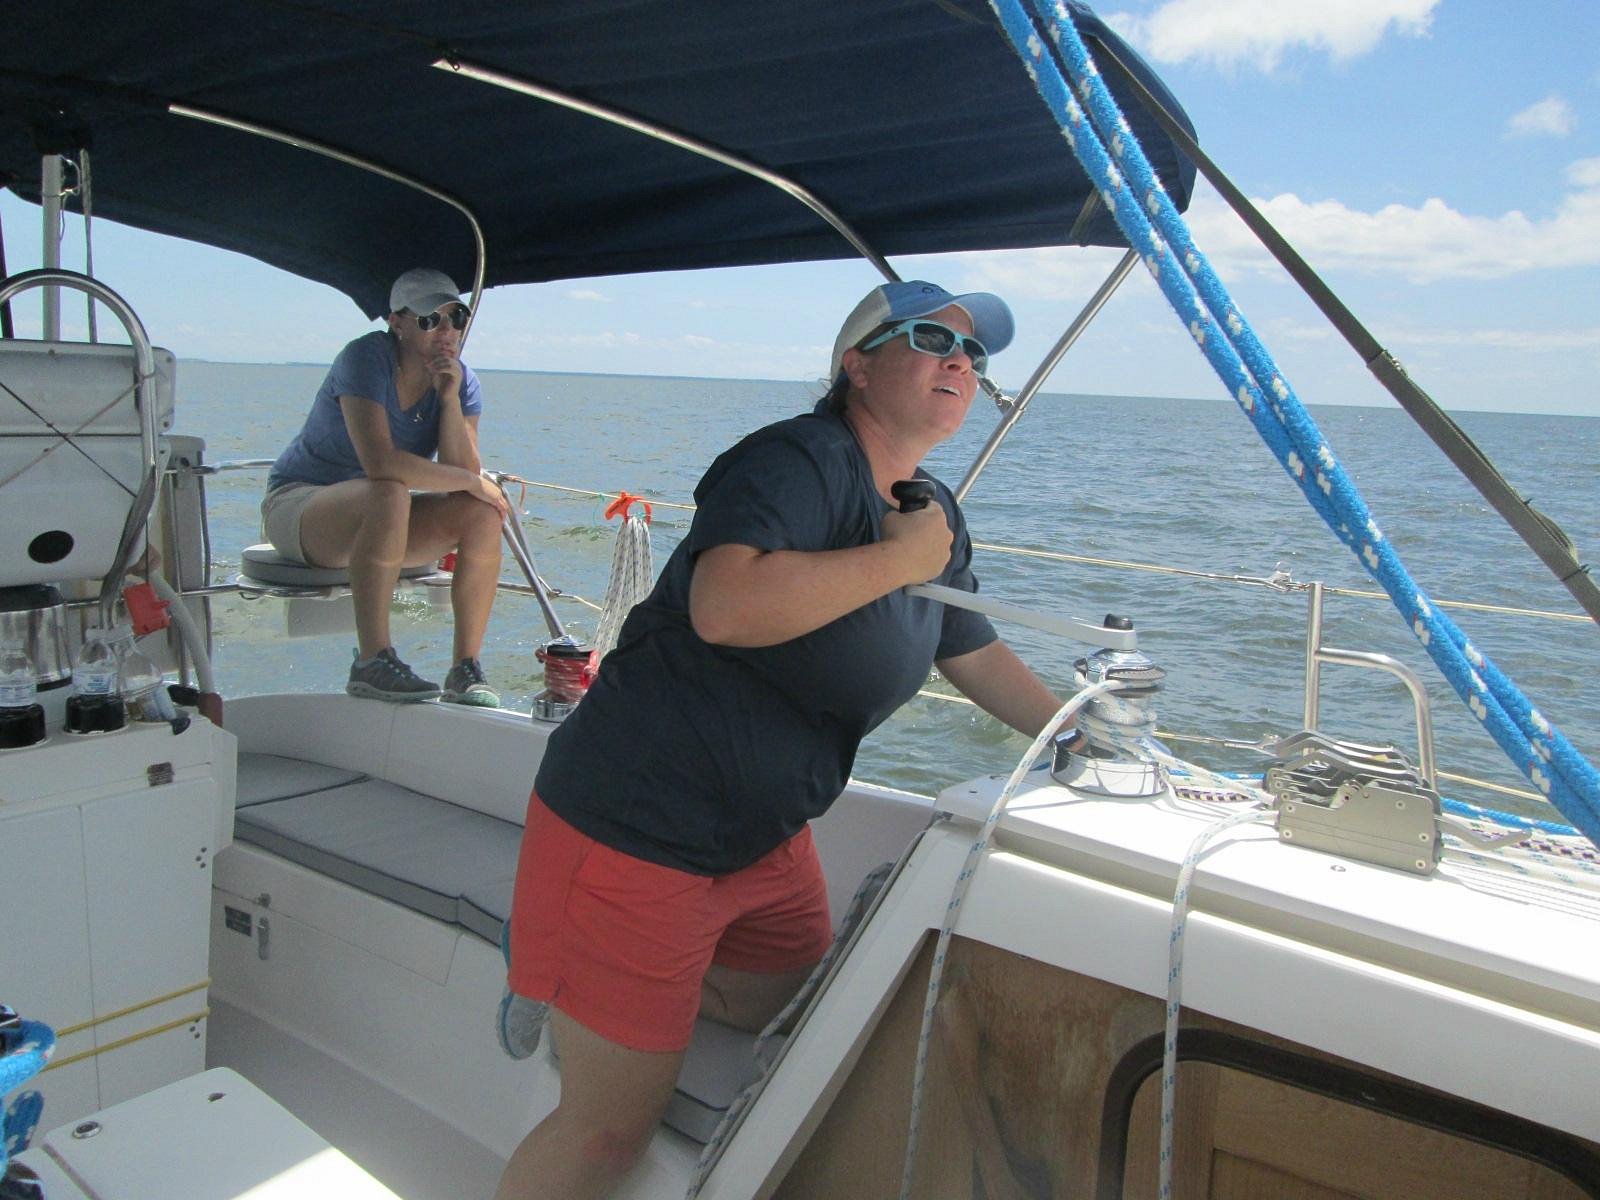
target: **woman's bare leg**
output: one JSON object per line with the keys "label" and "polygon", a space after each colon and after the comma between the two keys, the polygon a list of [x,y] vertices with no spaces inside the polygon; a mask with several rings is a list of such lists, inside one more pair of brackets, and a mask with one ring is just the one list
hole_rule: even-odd
{"label": "woman's bare leg", "polygon": [[714,964],[708,968],[702,987],[700,1015],[749,1032],[761,1032],[787,1004],[811,973],[811,968],[776,974],[764,974],[737,970]]}
{"label": "woman's bare leg", "polygon": [[405,485],[394,481],[359,479],[328,486],[307,504],[301,518],[301,545],[308,562],[321,566],[347,568],[354,601],[359,655],[366,660],[391,644],[389,616],[395,585],[406,556],[411,521],[412,497]]}
{"label": "woman's bare leg", "polygon": [[361,479],[328,486],[307,504],[301,520],[301,549],[314,565],[348,568],[355,606],[359,654],[365,660],[391,644],[389,613],[401,566],[432,562],[455,549],[459,558],[451,596],[455,618],[454,661],[479,655],[500,571],[500,516],[494,508],[464,493],[412,495],[402,483]]}
{"label": "woman's bare leg", "polygon": [[552,1033],[560,1048],[561,1092],[559,1106],[524,1139],[510,1158],[496,1193],[496,1200],[600,1200],[635,1161],[653,1134],[672,1094],[683,1058],[683,1052],[655,1053],[631,1050],[604,1039],[556,1008],[551,1011]]}
{"label": "woman's bare leg", "polygon": [[428,562],[454,548],[457,558],[451,592],[454,623],[453,662],[479,655],[499,581],[501,560],[501,517],[495,508],[465,493],[416,496],[413,502],[411,544],[407,550],[407,562]]}

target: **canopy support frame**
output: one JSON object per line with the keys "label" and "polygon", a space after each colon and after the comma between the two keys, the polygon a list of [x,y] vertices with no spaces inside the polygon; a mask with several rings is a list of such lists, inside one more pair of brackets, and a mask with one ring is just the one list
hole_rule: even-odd
{"label": "canopy support frame", "polygon": [[483,289],[486,269],[486,244],[481,225],[475,213],[460,199],[423,181],[408,176],[368,159],[297,134],[256,122],[180,103],[174,102],[166,105],[169,113],[277,141],[295,148],[312,152],[388,179],[421,192],[457,210],[468,222],[474,240],[476,263],[472,282],[469,324],[463,332],[463,342],[470,331]]}
{"label": "canopy support frame", "polygon": [[1003,441],[1020,418],[1034,396],[1068,351],[1099,313],[1139,261],[1139,254],[1130,248],[1121,258],[1033,373],[992,432],[954,493],[958,504],[962,502]]}

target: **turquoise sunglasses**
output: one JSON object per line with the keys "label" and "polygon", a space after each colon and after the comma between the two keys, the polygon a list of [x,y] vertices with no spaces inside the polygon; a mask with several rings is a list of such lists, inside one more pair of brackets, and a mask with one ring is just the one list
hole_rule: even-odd
{"label": "turquoise sunglasses", "polygon": [[959,350],[969,357],[974,373],[983,374],[987,367],[988,353],[985,346],[974,337],[960,333],[938,322],[922,318],[907,320],[897,324],[863,344],[860,348],[863,352],[872,350],[901,335],[905,335],[914,350],[940,358],[948,357]]}

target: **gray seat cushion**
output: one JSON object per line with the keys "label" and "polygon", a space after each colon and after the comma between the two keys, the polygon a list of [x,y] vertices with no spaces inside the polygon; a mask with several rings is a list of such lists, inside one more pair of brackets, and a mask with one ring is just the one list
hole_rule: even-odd
{"label": "gray seat cushion", "polygon": [[511,876],[477,882],[461,894],[458,921],[462,926],[493,944],[499,945],[502,925],[510,916],[514,883],[514,871]]}
{"label": "gray seat cushion", "polygon": [[[304,866],[447,923],[463,924],[461,898],[467,890],[514,879],[522,827],[379,780],[369,778],[307,794],[257,803],[236,812],[234,836]],[[492,942],[498,940],[498,924],[491,935],[486,927],[472,929]]]}
{"label": "gray seat cushion", "polygon": [[267,801],[277,800],[321,791],[367,778],[362,772],[261,752],[239,751],[237,759],[237,792],[236,807],[243,808]]}
{"label": "gray seat cushion", "polygon": [[[318,567],[281,556],[270,544],[256,544],[241,551],[241,576],[262,585],[306,588],[348,585],[348,571],[344,568]],[[433,574],[436,568],[433,563],[401,568],[400,579],[414,579]]]}

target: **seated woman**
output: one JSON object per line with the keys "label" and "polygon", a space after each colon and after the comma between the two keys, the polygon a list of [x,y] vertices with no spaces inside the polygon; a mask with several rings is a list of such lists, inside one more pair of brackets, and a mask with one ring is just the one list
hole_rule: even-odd
{"label": "seated woman", "polygon": [[[470,312],[449,276],[421,267],[402,274],[391,289],[387,330],[367,333],[343,347],[318,391],[303,427],[273,465],[261,509],[264,534],[280,555],[312,565],[348,569],[355,608],[358,644],[346,689],[352,695],[399,702],[437,700],[496,707],[500,699],[488,685],[478,659],[499,576],[501,526],[509,508],[499,488],[482,475],[476,434],[482,405],[479,381],[458,355]],[[388,614],[401,567],[428,563],[451,551],[457,554],[451,593],[454,622],[453,659],[443,687],[419,677],[396,653],[391,643]]]}
{"label": "seated woman", "polygon": [[[925,454],[961,428],[989,355],[1011,342],[1013,318],[1000,298],[912,281],[876,287],[843,323],[832,357],[832,388],[813,412],[759,430],[719,457],[698,485],[694,521],[648,598],[633,610],[585,699],[549,740],[530,800],[509,928],[510,984],[499,1015],[501,1043],[515,1058],[530,1055],[548,1019],[561,1053],[560,1103],[512,1154],[497,1200],[563,1200],[604,1195],[645,1146],[670,1097],[697,1014],[756,1030],[778,1013],[831,943],[826,889],[808,825],[841,794],[862,738],[923,687],[932,665],[983,709],[1030,736],[1042,730],[1060,702],[977,614],[905,592],[906,586],[930,581],[974,592],[970,539],[952,492],[919,469]],[[933,482],[937,500],[919,511],[899,512],[892,484],[915,477]]]}

